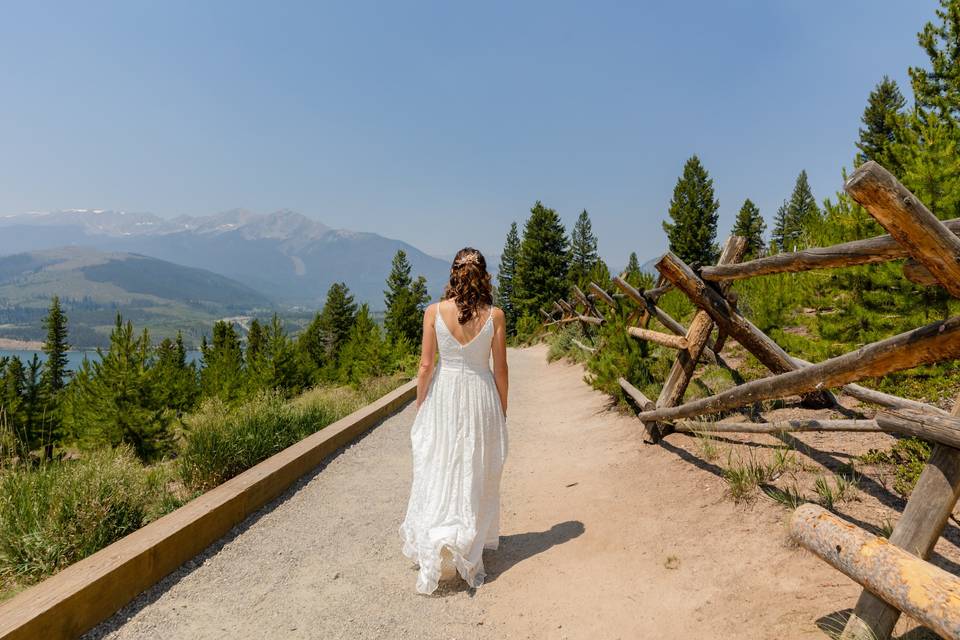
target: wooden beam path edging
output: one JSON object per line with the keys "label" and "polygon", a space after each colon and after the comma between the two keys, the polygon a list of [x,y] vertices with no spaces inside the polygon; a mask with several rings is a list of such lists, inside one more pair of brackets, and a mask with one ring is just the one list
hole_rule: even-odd
{"label": "wooden beam path edging", "polygon": [[415,399],[417,382],[413,380],[298,442],[168,514],[0,604],[0,640],[55,640],[76,638],[113,614],[142,592],[172,572],[226,534],[247,516],[281,494],[298,479],[318,466],[330,455]]}

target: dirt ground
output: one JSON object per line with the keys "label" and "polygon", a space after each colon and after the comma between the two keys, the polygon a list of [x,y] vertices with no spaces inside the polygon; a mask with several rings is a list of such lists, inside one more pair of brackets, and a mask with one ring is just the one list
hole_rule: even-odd
{"label": "dirt ground", "polygon": [[[737,505],[729,498],[719,465],[702,457],[696,438],[671,434],[661,446],[644,445],[637,419],[609,409],[609,398],[585,385],[579,365],[547,363],[545,346],[510,351],[509,451],[503,482],[501,548],[485,552],[488,582],[474,591],[457,579],[428,597],[415,593],[416,568],[401,555],[398,530],[409,496],[411,466],[409,432],[415,410],[412,403],[236,528],[230,534],[88,634],[86,638],[429,638],[589,638],[593,640],[651,638],[826,638],[823,628],[854,603],[860,590],[856,584],[789,541],[786,526],[789,510],[765,497]],[[817,434],[804,436],[810,464],[846,462],[851,452]],[[862,499],[850,500],[858,517],[877,525],[884,509],[898,509],[896,499],[874,498],[865,490]],[[741,444],[720,442],[719,446],[764,452],[776,443],[760,435]],[[904,639],[925,637],[904,620],[897,631]],[[868,484],[879,497],[890,493]]]}

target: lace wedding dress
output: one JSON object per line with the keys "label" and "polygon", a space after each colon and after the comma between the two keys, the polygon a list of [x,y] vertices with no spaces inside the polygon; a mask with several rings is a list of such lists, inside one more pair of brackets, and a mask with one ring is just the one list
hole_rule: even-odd
{"label": "lace wedding dress", "polygon": [[469,585],[475,587],[481,585],[485,577],[482,556],[483,549],[497,549],[499,543],[500,483],[503,464],[507,454],[506,422],[492,372],[489,365],[493,330],[492,309],[483,327],[471,341],[463,345],[450,333],[438,309],[434,321],[440,358],[411,430],[413,461],[413,482],[405,518],[399,529],[404,555],[420,567],[416,590],[427,595],[436,589],[446,562],[450,562]]}

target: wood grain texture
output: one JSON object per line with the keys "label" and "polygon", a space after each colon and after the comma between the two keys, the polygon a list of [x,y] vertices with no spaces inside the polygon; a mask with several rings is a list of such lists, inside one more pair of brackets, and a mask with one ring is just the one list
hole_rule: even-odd
{"label": "wood grain texture", "polygon": [[[930,456],[890,537],[890,542],[922,559],[927,559],[943,531],[960,495],[960,450],[935,443]],[[861,594],[841,636],[842,640],[858,640],[863,637],[872,637],[878,640],[885,640],[890,637],[900,616],[900,611],[865,589]],[[957,396],[951,416],[960,417],[960,395]]]}
{"label": "wood grain texture", "polygon": [[[721,411],[765,400],[781,398],[814,390],[828,389],[870,377],[874,377],[924,364],[960,357],[960,316],[944,320],[876,342],[856,350],[811,366],[770,377],[749,382],[719,394],[687,403],[676,408],[662,408],[640,417],[644,420],[655,421],[672,420]],[[939,416],[922,414],[931,419]]]}
{"label": "wood grain texture", "polygon": [[685,351],[688,349],[688,341],[685,337],[672,334],[668,334],[639,327],[627,327],[628,334],[636,338],[652,342],[674,349]]}
{"label": "wood grain texture", "polygon": [[904,612],[945,638],[953,640],[960,640],[960,578],[905,551],[885,539],[875,536],[813,504],[805,504],[795,510],[790,523],[790,533],[801,545],[899,610]]}
{"label": "wood grain texture", "polygon": [[844,187],[846,192],[870,213],[909,254],[913,258],[927,269],[952,296],[960,298],[960,239],[927,209],[925,205],[895,178],[891,173],[875,162],[869,161],[860,166],[848,179]]}

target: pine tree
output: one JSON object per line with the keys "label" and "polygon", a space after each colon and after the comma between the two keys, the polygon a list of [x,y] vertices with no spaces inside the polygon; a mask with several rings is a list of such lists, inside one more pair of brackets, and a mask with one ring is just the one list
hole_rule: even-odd
{"label": "pine tree", "polygon": [[537,319],[540,309],[552,306],[554,301],[567,296],[568,242],[564,228],[556,212],[537,200],[525,225],[523,237],[520,246],[514,279],[514,303],[518,319],[527,316]]}
{"label": "pine tree", "polygon": [[107,353],[98,348],[98,359],[85,360],[71,383],[69,416],[81,441],[89,446],[130,444],[141,459],[150,460],[170,449],[173,435],[169,428],[171,416],[159,402],[163,396],[156,388],[157,381],[151,370],[153,364],[148,334],[144,333],[138,339],[134,334],[132,323],[125,323],[118,313]]}
{"label": "pine tree", "polygon": [[263,326],[256,317],[251,320],[247,338],[245,358],[248,363],[257,361],[261,355],[264,348],[265,336]]}
{"label": "pine tree", "polygon": [[598,241],[592,230],[592,226],[588,212],[584,209],[580,214],[571,233],[569,270],[568,275],[569,282],[582,288],[586,287],[588,275],[594,267],[599,258],[598,253]]}
{"label": "pine tree", "polygon": [[732,234],[746,238],[747,242],[747,255],[753,257],[761,255],[765,247],[764,236],[766,225],[764,220],[755,204],[749,198],[746,199],[737,216]]}
{"label": "pine tree", "polygon": [[922,111],[933,111],[942,121],[955,123],[960,115],[960,3],[956,0],[940,0],[941,8],[935,11],[940,23],[928,22],[918,36],[918,42],[929,58],[931,68],[913,67],[908,68],[916,104]]}
{"label": "pine tree", "polygon": [[317,371],[329,362],[335,362],[343,345],[346,341],[356,318],[357,306],[345,282],[334,283],[328,290],[326,301],[322,310],[316,315],[311,323],[299,338],[299,347],[307,353]]}
{"label": "pine tree", "polygon": [[517,317],[517,313],[514,300],[515,296],[515,283],[517,264],[520,248],[520,240],[516,222],[512,222],[508,233],[500,260],[497,278],[497,285],[498,291],[497,304],[503,310],[508,335],[514,335]]}
{"label": "pine tree", "polygon": [[155,350],[156,360],[150,371],[154,378],[159,406],[174,411],[179,416],[194,408],[199,397],[199,390],[196,367],[187,361],[186,350],[182,336],[178,331],[176,340],[164,339]]}
{"label": "pine tree", "polygon": [[788,246],[793,247],[795,238],[790,228],[790,222],[788,212],[788,204],[785,199],[778,209],[775,216],[771,240],[771,247],[780,252],[786,251]]}
{"label": "pine tree", "polygon": [[43,352],[47,355],[43,367],[43,381],[45,389],[52,397],[66,386],[66,379],[69,374],[67,368],[69,361],[67,354],[70,348],[68,341],[67,318],[61,308],[58,296],[53,296],[47,316],[42,322],[48,334],[43,345]]}
{"label": "pine tree", "polygon": [[239,338],[232,324],[225,321],[217,321],[213,327],[212,341],[203,351],[203,366],[201,372],[201,388],[204,396],[216,396],[227,402],[234,402],[243,398],[245,385],[243,370],[243,358]]}
{"label": "pine tree", "polygon": [[637,287],[642,277],[642,273],[638,258],[635,252],[631,252],[629,256],[627,265],[624,271],[624,279],[634,287]]}
{"label": "pine tree", "polygon": [[265,330],[263,351],[253,363],[248,363],[249,384],[256,390],[265,389],[273,390],[289,396],[303,390],[305,381],[295,347],[287,334],[283,324],[275,312],[270,323]]}
{"label": "pine tree", "polygon": [[678,179],[668,211],[673,222],[663,222],[663,229],[668,235],[671,251],[694,269],[715,263],[719,256],[719,248],[716,243],[719,202],[714,197],[713,182],[695,154],[685,164],[682,176]]}
{"label": "pine tree", "polygon": [[385,346],[382,339],[379,326],[371,318],[368,305],[364,302],[360,307],[348,338],[341,351],[339,362],[339,379],[343,382],[351,383],[355,385],[360,384],[370,377],[385,374]]}
{"label": "pine tree", "polygon": [[30,448],[24,424],[25,419],[22,411],[23,397],[23,390],[25,385],[23,361],[18,356],[2,358],[3,365],[0,369],[0,428],[13,434],[13,445],[18,456],[24,457]]}
{"label": "pine tree", "polygon": [[805,170],[801,170],[797,178],[788,206],[788,215],[794,225],[798,228],[800,233],[821,221],[822,215],[810,188],[807,175]]}
{"label": "pine tree", "polygon": [[870,160],[876,161],[898,177],[902,176],[902,170],[893,153],[893,147],[899,140],[903,124],[903,112],[906,102],[896,82],[885,75],[869,95],[868,102],[861,119],[865,128],[859,128],[859,141],[855,144],[860,151],[855,162],[858,165]]}
{"label": "pine tree", "polygon": [[902,141],[893,146],[893,154],[902,170],[901,179],[904,185],[940,219],[955,218],[960,210],[960,158],[957,153],[957,127],[943,122],[933,114],[918,112],[906,119],[907,124],[902,131]]}
{"label": "pine tree", "polygon": [[402,338],[412,343],[418,343],[420,334],[422,330],[422,314],[418,312],[420,301],[416,297],[419,292],[413,292],[413,286],[414,282],[411,277],[411,267],[403,250],[398,250],[393,259],[391,271],[387,279],[387,288],[384,292],[386,309],[384,319],[384,325],[386,329],[388,340],[395,341]]}

